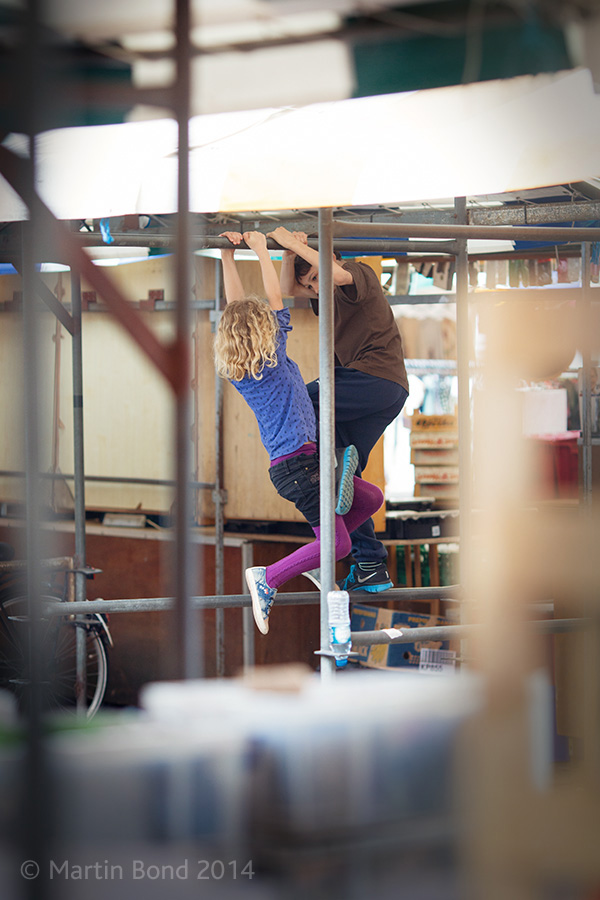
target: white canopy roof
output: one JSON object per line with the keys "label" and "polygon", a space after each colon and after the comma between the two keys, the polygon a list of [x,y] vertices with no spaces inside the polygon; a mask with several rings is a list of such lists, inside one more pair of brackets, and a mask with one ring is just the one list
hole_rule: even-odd
{"label": "white canopy roof", "polygon": [[[201,212],[355,206],[506,192],[583,180],[600,174],[600,103],[587,68],[560,73],[316,104],[299,108],[276,108],[198,116],[190,121],[191,210]],[[165,119],[123,124],[62,129],[39,135],[37,184],[41,197],[59,219],[97,218],[131,214],[165,214],[177,211],[177,131],[175,121]],[[25,219],[25,205],[0,178],[0,221]],[[13,134],[5,143],[22,150],[23,140]]]}

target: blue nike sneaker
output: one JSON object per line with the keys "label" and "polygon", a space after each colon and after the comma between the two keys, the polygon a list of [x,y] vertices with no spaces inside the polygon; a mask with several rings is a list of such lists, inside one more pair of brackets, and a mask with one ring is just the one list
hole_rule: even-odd
{"label": "blue nike sneaker", "polygon": [[375,593],[381,592],[393,587],[393,583],[390,578],[386,565],[383,562],[378,564],[363,564],[369,568],[362,568],[361,564],[353,564],[348,575],[344,580],[340,586],[340,590],[350,591],[363,591]]}

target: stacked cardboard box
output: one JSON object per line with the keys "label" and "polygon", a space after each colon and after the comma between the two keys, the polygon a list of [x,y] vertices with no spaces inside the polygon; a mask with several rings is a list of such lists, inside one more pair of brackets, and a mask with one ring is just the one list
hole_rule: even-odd
{"label": "stacked cardboard box", "polygon": [[[356,632],[361,631],[374,631],[396,629],[403,631],[408,628],[433,627],[450,624],[446,617],[411,612],[390,610],[362,604],[354,603],[351,606],[351,630]],[[358,663],[362,666],[381,669],[398,668],[410,668],[414,670],[419,667],[421,650],[449,650],[451,644],[447,641],[437,641],[431,640],[414,643],[376,644],[369,646],[358,646]]]}
{"label": "stacked cardboard box", "polygon": [[410,442],[411,448],[411,462],[415,467],[415,495],[426,496],[439,500],[458,500],[458,420],[456,415],[447,414],[437,415],[427,415],[417,412],[412,417]]}

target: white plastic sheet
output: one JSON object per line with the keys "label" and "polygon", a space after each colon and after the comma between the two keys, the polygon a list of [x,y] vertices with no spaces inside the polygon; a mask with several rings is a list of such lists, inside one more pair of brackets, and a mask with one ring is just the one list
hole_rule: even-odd
{"label": "white plastic sheet", "polygon": [[[199,116],[190,120],[191,209],[194,213],[380,204],[507,192],[583,180],[600,174],[600,98],[594,94],[590,71],[580,69],[556,74],[531,76],[460,86],[316,104],[300,108],[278,108]],[[61,129],[40,135],[38,147],[38,185],[40,194],[59,219],[176,212],[177,130],[171,119],[117,125]],[[0,181],[0,221],[24,219],[24,204]]]}

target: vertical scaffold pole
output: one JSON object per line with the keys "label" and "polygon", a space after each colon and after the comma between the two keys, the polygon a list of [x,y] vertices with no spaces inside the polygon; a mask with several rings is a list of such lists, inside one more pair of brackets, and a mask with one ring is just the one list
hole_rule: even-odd
{"label": "vertical scaffold pole", "polygon": [[[215,488],[214,492],[215,514],[215,593],[218,597],[224,593],[224,520],[223,497],[223,381],[215,370]],[[223,677],[225,673],[225,614],[223,609],[216,609],[215,614],[216,671],[217,677]],[[215,328],[218,324],[221,298],[221,265],[217,262],[215,266]]]}
{"label": "vertical scaffold pole", "polygon": [[[86,564],[85,499],[84,455],[83,386],[81,277],[78,272],[71,271],[71,297],[73,324],[72,349],[73,397],[74,482],[75,575],[75,601],[84,601],[86,597],[86,577],[82,570]],[[86,633],[84,628],[76,628],[76,700],[78,712],[84,714],[86,707]]]}
{"label": "vertical scaffold pole", "polygon": [[38,0],[27,0],[22,37],[20,100],[24,112],[29,145],[29,161],[23,197],[30,211],[30,220],[22,225],[23,359],[23,412],[25,447],[26,556],[28,639],[26,654],[26,729],[27,741],[24,764],[26,778],[22,779],[24,815],[19,836],[25,857],[38,863],[42,876],[26,882],[22,893],[30,900],[45,900],[49,895],[48,879],[42,874],[48,871],[49,847],[52,819],[52,805],[50,801],[47,753],[44,731],[43,686],[45,678],[45,650],[42,635],[41,606],[41,573],[42,543],[40,516],[42,495],[40,480],[41,435],[40,426],[40,319],[35,287],[39,221],[35,211],[36,139],[39,127],[40,107],[40,88],[43,72],[43,47],[41,39],[40,10]]}
{"label": "vertical scaffold pole", "polygon": [[[335,528],[334,505],[335,418],[334,352],[333,267],[333,214],[331,209],[319,209],[319,434],[320,474],[321,596],[320,621],[321,652],[329,652],[329,637],[327,599],[328,592],[335,588]],[[335,661],[330,657],[321,655],[321,675],[323,679],[332,678],[335,672]]]}
{"label": "vertical scaffold pole", "polygon": [[[472,459],[471,446],[472,438],[471,419],[470,364],[471,353],[470,348],[469,305],[468,289],[469,285],[467,240],[461,237],[457,242],[459,246],[456,262],[456,296],[457,344],[458,410],[459,454],[459,517],[460,539],[460,583],[464,585],[469,569],[469,559],[471,532],[471,516],[472,500],[471,493]],[[456,224],[467,224],[466,197],[455,198]]]}
{"label": "vertical scaffold pole", "polygon": [[203,668],[199,615],[192,610],[190,603],[193,561],[189,531],[193,508],[190,482],[191,460],[190,437],[191,418],[190,401],[190,297],[191,289],[190,266],[189,163],[190,64],[191,60],[190,29],[190,0],[176,0],[177,75],[175,93],[175,104],[178,129],[178,199],[176,269],[176,363],[178,370],[175,394],[176,422],[176,460],[175,585],[175,636],[170,667],[176,678],[199,677]]}
{"label": "vertical scaffold pole", "polygon": [[591,392],[591,371],[592,367],[590,342],[592,321],[591,316],[590,271],[591,262],[590,246],[587,242],[581,244],[581,260],[582,278],[580,328],[580,332],[582,340],[581,352],[582,360],[582,414],[581,429],[582,451],[582,503],[585,512],[591,513],[592,505],[592,415]]}
{"label": "vertical scaffold pole", "polygon": [[[252,608],[247,606],[242,609],[243,639],[243,662],[245,670],[251,669],[255,664],[255,627]],[[254,545],[250,542],[246,542],[242,544],[241,553],[242,558],[241,575],[242,585],[245,585],[244,574],[246,569],[254,566]]]}

